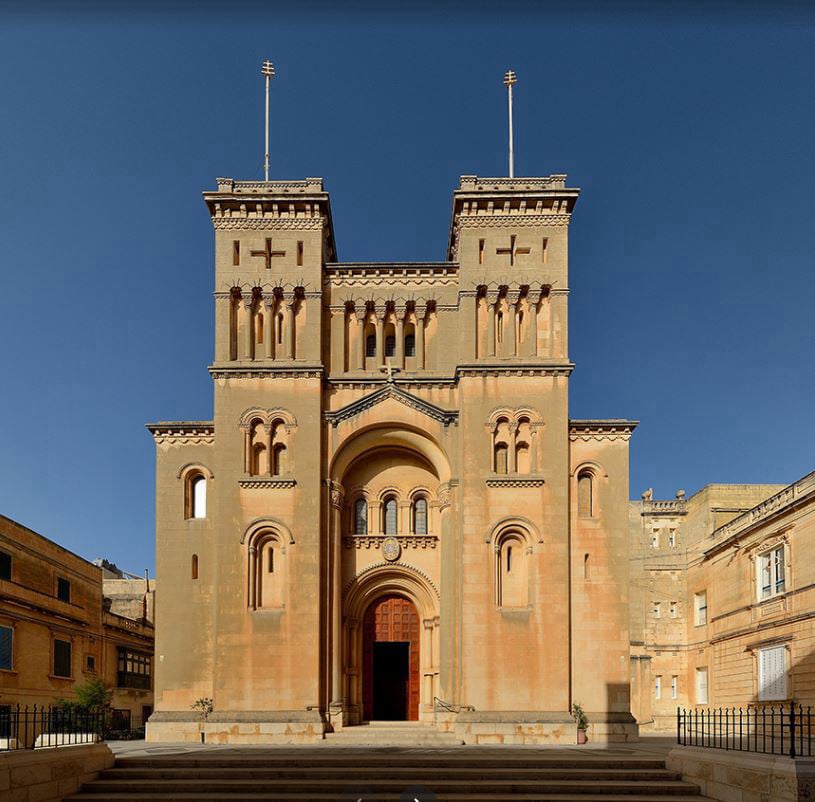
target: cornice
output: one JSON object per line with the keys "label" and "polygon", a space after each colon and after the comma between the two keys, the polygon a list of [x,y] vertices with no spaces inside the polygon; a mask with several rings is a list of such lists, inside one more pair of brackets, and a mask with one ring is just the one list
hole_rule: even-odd
{"label": "cornice", "polygon": [[[395,379],[393,383],[398,386],[406,388],[415,386],[425,389],[450,389],[456,387],[456,379],[436,376],[418,377]],[[373,378],[355,378],[351,377],[335,378],[328,377],[325,384],[335,389],[358,389],[369,388],[373,386],[382,386],[385,381],[381,377]]]}
{"label": "cornice", "polygon": [[442,423],[445,427],[453,423],[458,423],[459,411],[445,410],[405,391],[389,381],[384,387],[350,403],[335,412],[324,412],[324,419],[335,428],[342,422],[358,415],[391,398],[429,417]]}
{"label": "cornice", "polygon": [[327,218],[321,216],[312,218],[308,217],[300,218],[269,217],[265,215],[256,217],[243,217],[239,216],[225,217],[212,217],[214,230],[305,230],[318,231],[328,224]]}
{"label": "cornice", "polygon": [[640,421],[621,419],[610,419],[606,420],[569,420],[569,438],[571,442],[596,440],[621,439],[627,441]]}
{"label": "cornice", "polygon": [[210,365],[208,370],[213,379],[248,378],[254,379],[270,377],[277,378],[294,378],[321,379],[324,375],[324,369],[322,365],[313,364],[299,366],[291,361],[284,365]]}
{"label": "cornice", "polygon": [[152,424],[145,424],[146,428],[150,431],[157,445],[180,445],[203,444],[209,445],[214,444],[214,424],[210,421],[183,421],[181,422],[160,422]]}
{"label": "cornice", "polygon": [[568,377],[574,369],[574,363],[543,364],[524,362],[511,362],[489,362],[464,364],[456,366],[456,374],[457,378],[465,376],[487,377],[508,376],[541,376]]}
{"label": "cornice", "polygon": [[673,499],[669,500],[643,500],[641,514],[643,516],[647,515],[656,517],[663,516],[682,516],[687,515],[687,501],[680,499]]}
{"label": "cornice", "polygon": [[480,213],[472,214],[462,213],[458,216],[456,229],[469,228],[508,227],[514,228],[535,227],[568,226],[572,215],[568,211],[555,214],[506,214],[499,208],[488,214]]}

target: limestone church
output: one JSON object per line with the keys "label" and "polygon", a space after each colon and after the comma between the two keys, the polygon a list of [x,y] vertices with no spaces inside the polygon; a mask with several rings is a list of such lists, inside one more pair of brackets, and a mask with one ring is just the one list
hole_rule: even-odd
{"label": "limestone church", "polygon": [[[540,178],[463,178],[454,193],[446,259],[431,263],[345,263],[338,261],[329,197],[321,181],[239,181],[223,178],[204,197],[215,231],[214,420],[151,423],[157,451],[157,617],[155,711],[146,730],[148,739],[243,743],[308,742],[371,720],[413,720],[473,743],[574,742],[573,701],[583,704],[596,740],[631,740],[638,730],[630,713],[628,450],[635,421],[569,419],[568,227],[579,192],[561,174]],[[213,700],[207,720],[192,707],[201,699]]]}

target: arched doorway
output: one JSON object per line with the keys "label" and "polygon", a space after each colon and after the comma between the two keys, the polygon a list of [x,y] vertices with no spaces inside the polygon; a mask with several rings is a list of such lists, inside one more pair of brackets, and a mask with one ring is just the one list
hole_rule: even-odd
{"label": "arched doorway", "polygon": [[363,698],[364,717],[368,720],[418,720],[420,671],[419,645],[419,616],[413,603],[405,597],[395,594],[380,596],[366,608],[363,624]]}

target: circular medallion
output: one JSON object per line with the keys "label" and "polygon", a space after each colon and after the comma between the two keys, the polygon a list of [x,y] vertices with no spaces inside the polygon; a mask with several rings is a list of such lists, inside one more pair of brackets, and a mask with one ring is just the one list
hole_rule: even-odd
{"label": "circular medallion", "polygon": [[388,561],[394,561],[399,558],[401,551],[401,547],[396,537],[386,537],[382,542],[381,549],[383,557]]}

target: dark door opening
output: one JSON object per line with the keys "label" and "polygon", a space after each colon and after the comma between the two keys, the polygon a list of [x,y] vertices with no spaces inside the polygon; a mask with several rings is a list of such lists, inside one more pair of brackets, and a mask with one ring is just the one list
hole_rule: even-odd
{"label": "dark door opening", "polygon": [[408,720],[409,680],[409,658],[410,642],[395,641],[373,643],[373,720]]}

